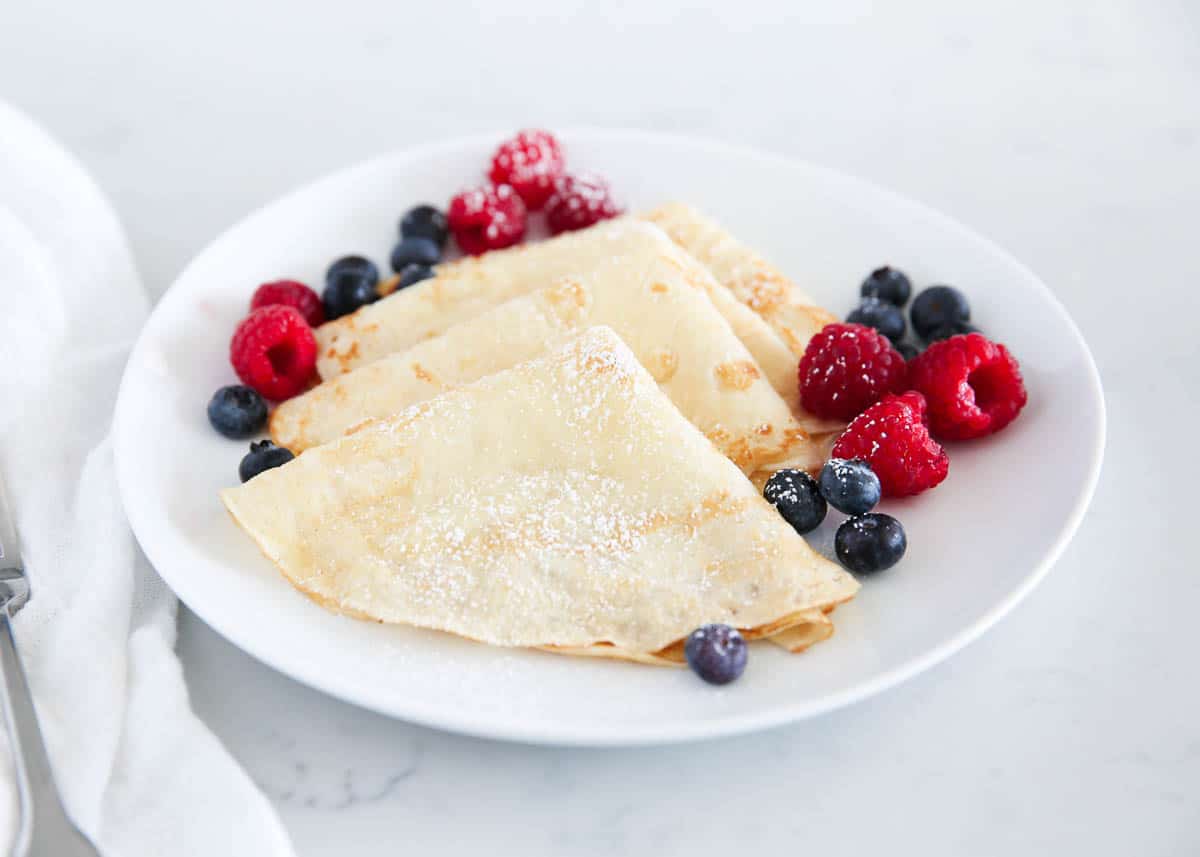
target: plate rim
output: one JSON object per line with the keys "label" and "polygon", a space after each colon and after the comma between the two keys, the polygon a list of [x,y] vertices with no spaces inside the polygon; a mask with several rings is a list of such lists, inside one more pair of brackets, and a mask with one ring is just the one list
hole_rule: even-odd
{"label": "plate rim", "polygon": [[225,624],[222,615],[194,608],[186,575],[163,574],[162,568],[171,566],[171,558],[161,555],[151,524],[144,519],[137,503],[131,502],[134,460],[132,420],[131,368],[147,342],[153,316],[181,294],[176,288],[216,247],[253,222],[328,183],[338,183],[387,163],[415,160],[429,154],[493,144],[507,132],[471,134],[385,152],[319,176],[251,210],[214,236],[180,269],[143,324],[122,371],[113,417],[113,448],[118,491],[136,541],[159,576],[183,603],[222,637],[263,664],[307,686],[345,702],[412,723],[476,737],[555,746],[607,747],[664,745],[738,735],[768,729],[827,713],[874,696],[927,670],[962,650],[999,622],[1043,580],[1078,531],[1098,484],[1107,440],[1107,408],[1098,367],[1082,332],[1049,286],[1027,266],[990,239],[930,205],[862,178],[827,166],[753,147],[704,137],[633,129],[574,126],[557,132],[564,138],[606,139],[694,148],[731,157],[754,159],[791,170],[800,169],[916,209],[963,240],[1003,261],[1034,283],[1070,332],[1074,343],[1083,354],[1089,396],[1097,407],[1097,419],[1087,438],[1087,472],[1062,527],[1042,558],[1009,593],[971,623],[929,650],[875,676],[834,693],[758,711],[736,713],[700,723],[626,724],[602,734],[590,725],[582,730],[566,722],[549,731],[542,722],[529,726],[511,721],[491,722],[468,713],[413,700],[401,710],[354,687],[340,685],[336,673],[308,674],[294,664],[281,663],[263,646]]}

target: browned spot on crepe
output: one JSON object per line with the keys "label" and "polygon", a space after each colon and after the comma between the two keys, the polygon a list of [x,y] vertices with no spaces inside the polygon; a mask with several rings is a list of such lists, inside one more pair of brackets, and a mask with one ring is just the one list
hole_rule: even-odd
{"label": "browned spot on crepe", "polygon": [[565,303],[580,307],[584,307],[588,302],[588,296],[583,286],[579,283],[572,280],[565,280],[552,289],[546,292],[546,299],[556,306]]}
{"label": "browned spot on crepe", "polygon": [[420,380],[432,384],[438,383],[435,377],[419,363],[414,363],[412,367],[415,377]]}
{"label": "browned spot on crepe", "polygon": [[727,389],[746,390],[760,377],[759,369],[750,361],[732,361],[718,364],[714,371],[721,385]]}
{"label": "browned spot on crepe", "polygon": [[653,351],[647,355],[644,364],[647,369],[657,382],[663,383],[671,379],[677,371],[679,366],[679,354],[672,349],[660,348]]}

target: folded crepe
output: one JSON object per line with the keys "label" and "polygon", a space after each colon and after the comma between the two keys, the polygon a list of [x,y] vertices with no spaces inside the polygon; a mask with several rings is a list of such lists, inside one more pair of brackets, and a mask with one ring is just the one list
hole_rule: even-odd
{"label": "folded crepe", "polygon": [[853,596],[859,586],[848,573],[813,552],[743,476],[676,408],[613,330],[597,326],[542,357],[440,395],[318,448],[221,494],[229,511],[293,585],[330,609],[365,619],[443,630],[488,643],[663,663],[681,661],[681,640],[708,621],[732,624],[752,638],[783,634],[789,644],[814,642],[831,632],[826,612]]}
{"label": "folded crepe", "polygon": [[802,356],[809,339],[824,326],[839,320],[817,305],[816,301],[781,272],[715,222],[693,208],[681,203],[669,203],[639,216],[661,227],[672,240],[707,267],[714,277],[741,302],[766,321],[796,359]]}
{"label": "folded crepe", "polygon": [[[761,328],[750,326],[738,334],[748,343],[746,336],[755,337],[755,347],[750,347],[772,384],[789,405],[805,430],[828,446],[845,426],[842,422],[818,418],[805,411],[800,403],[797,364],[811,338],[825,326],[838,320],[779,270],[717,223],[686,204],[670,203],[638,216],[661,227],[675,243],[707,267],[713,276],[750,314],[766,323],[772,335],[765,337]],[[811,448],[795,461],[778,463],[810,470]],[[726,316],[736,328],[735,314],[728,310]]]}
{"label": "folded crepe", "polygon": [[317,328],[319,375],[328,380],[429,339],[506,301],[555,284],[566,276],[595,284],[619,279],[646,280],[646,267],[675,266],[679,277],[704,291],[756,362],[765,377],[785,401],[802,428],[815,435],[841,427],[806,413],[800,405],[797,377],[797,358],[764,319],[716,280],[707,268],[651,223],[626,216],[545,241],[438,266],[437,275]]}
{"label": "folded crepe", "polygon": [[366,419],[386,417],[444,391],[533,358],[592,325],[612,326],[675,404],[713,443],[748,475],[777,461],[809,456],[810,441],[746,349],[703,292],[690,283],[676,264],[665,262],[656,235],[647,241],[633,241],[624,247],[621,265],[599,265],[578,280],[569,278],[550,288],[519,297],[449,329],[446,333],[333,378],[277,407],[269,425],[273,441],[296,452],[335,439]]}

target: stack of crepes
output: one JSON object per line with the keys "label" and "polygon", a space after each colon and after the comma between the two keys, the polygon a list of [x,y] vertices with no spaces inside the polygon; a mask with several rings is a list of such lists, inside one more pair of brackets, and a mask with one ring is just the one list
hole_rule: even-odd
{"label": "stack of crepes", "polygon": [[660,663],[682,663],[682,642],[696,626],[719,621],[797,652],[833,633],[828,613],[857,592],[853,577],[815,552],[761,497],[757,486],[779,467],[818,468],[838,426],[812,417],[800,408],[796,366],[809,337],[832,319],[780,273],[716,224],[686,206],[672,205],[538,243],[439,266],[436,275],[317,329],[322,384],[276,408],[269,426],[274,442],[300,453],[296,459],[221,495],[229,511],[293,585],[326,607],[359,618],[448,631],[483,642]]}

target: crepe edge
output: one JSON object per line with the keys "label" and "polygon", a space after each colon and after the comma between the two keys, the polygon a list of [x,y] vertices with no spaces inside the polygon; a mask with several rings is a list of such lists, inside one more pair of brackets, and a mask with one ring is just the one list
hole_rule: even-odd
{"label": "crepe edge", "polygon": [[[266,541],[244,524],[238,514],[238,504],[229,497],[231,489],[220,491],[220,499],[236,525],[247,534],[281,577],[308,599],[329,612],[357,620],[383,625],[390,624],[447,634],[492,647],[540,651],[567,656],[604,658],[657,666],[685,666],[684,649],[686,638],[682,638],[654,652],[641,652],[606,642],[599,642],[584,646],[505,646],[477,639],[450,630],[400,623],[390,623],[345,605],[308,587],[288,574],[282,562],[270,548]],[[835,629],[829,615],[837,606],[853,599],[859,588],[856,582],[849,592],[830,602],[805,608],[760,626],[738,629],[748,641],[767,640],[792,653],[800,653],[832,636]]]}

